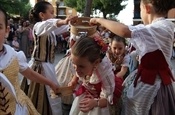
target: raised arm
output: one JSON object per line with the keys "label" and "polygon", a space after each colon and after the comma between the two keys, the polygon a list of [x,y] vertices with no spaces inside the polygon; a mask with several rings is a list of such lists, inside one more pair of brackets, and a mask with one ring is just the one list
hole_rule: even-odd
{"label": "raised arm", "polygon": [[109,20],[101,18],[92,18],[90,21],[90,22],[92,25],[95,24],[99,24],[108,29],[114,33],[122,37],[126,38],[130,38],[131,36],[131,32],[128,27],[127,25],[120,23],[116,21]]}
{"label": "raised arm", "polygon": [[[36,24],[34,27],[35,35],[36,33],[39,37],[41,35],[50,33],[50,32],[55,30],[59,28],[61,29],[59,30],[56,31],[60,31],[62,30],[64,33],[64,30],[67,30],[68,26],[67,26],[69,21],[76,21],[77,17],[78,16],[70,16],[63,20],[59,19],[48,19],[48,20],[37,23]],[[57,32],[56,34],[58,34]],[[63,28],[60,28],[61,27]]]}

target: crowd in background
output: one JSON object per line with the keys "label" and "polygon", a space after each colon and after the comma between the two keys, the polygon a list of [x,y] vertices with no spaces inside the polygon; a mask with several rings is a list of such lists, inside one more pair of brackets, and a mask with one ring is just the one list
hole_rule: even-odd
{"label": "crowd in background", "polygon": [[[67,115],[83,115],[88,113],[88,115],[130,115],[142,115],[147,114],[154,115],[155,111],[157,115],[161,113],[170,114],[170,110],[174,114],[175,112],[173,82],[175,71],[170,70],[173,62],[175,56],[174,45],[170,44],[174,41],[174,27],[172,22],[168,21],[164,18],[164,12],[160,12],[158,16],[155,11],[154,5],[147,4],[142,0],[142,4],[150,7],[141,7],[143,11],[143,22],[147,23],[151,16],[155,17],[155,20],[151,19],[148,26],[141,25],[135,26],[128,26],[121,23],[100,18],[92,18],[88,21],[93,25],[98,26],[92,35],[85,32],[80,36],[78,31],[68,31],[69,27],[68,22],[77,22],[77,16],[68,16],[65,20],[57,19],[53,19],[53,6],[48,2],[43,1],[37,3],[33,10],[30,12],[37,23],[34,25],[27,20],[20,20],[16,23],[11,19],[8,20],[8,25],[6,24],[10,29],[9,36],[3,41],[11,46],[1,44],[0,58],[6,62],[1,64],[0,77],[3,77],[3,73],[13,84],[17,98],[15,102],[14,100],[15,105],[22,105],[26,111],[24,112],[36,115],[40,114],[44,115],[56,115],[60,114]],[[66,53],[67,49],[70,49],[68,54],[57,63],[56,69],[53,64],[55,60],[54,55],[56,53]],[[21,90],[16,81],[19,71],[23,74],[24,78],[21,84]],[[60,90],[66,88],[72,91],[65,100],[63,100],[65,90]],[[30,68],[24,58],[23,53],[18,51],[23,51],[26,57],[28,58],[32,57]],[[11,72],[14,65],[20,66],[15,71]],[[72,92],[75,86],[80,86]],[[4,37],[7,31],[2,31],[4,36]],[[129,42],[124,38],[131,38]],[[92,32],[93,26],[89,25]],[[13,47],[17,52],[13,51],[11,47]],[[28,79],[32,80],[29,84]],[[74,99],[72,93],[76,94],[75,95]],[[7,74],[9,72],[13,73],[15,74]],[[65,102],[70,99],[69,103]],[[156,33],[160,31],[160,35]],[[17,110],[21,108],[17,106]],[[164,10],[168,10],[169,6],[168,7]],[[166,104],[166,107],[161,107]],[[1,18],[0,21],[4,23]],[[8,55],[4,53],[6,51]],[[15,75],[17,77],[13,79]]]}
{"label": "crowd in background", "polygon": [[[31,57],[34,45],[34,39],[32,34],[33,24],[28,20],[20,19],[16,21],[17,20],[13,21],[15,20],[11,18],[8,21],[9,27],[10,29],[9,36],[5,39],[5,43],[11,46],[17,51],[22,51],[24,52],[26,57],[29,58]],[[56,51],[56,53],[66,53],[67,48],[68,50],[69,45],[68,45],[70,33],[68,32],[63,33],[58,35],[56,35],[57,44],[55,49]]]}

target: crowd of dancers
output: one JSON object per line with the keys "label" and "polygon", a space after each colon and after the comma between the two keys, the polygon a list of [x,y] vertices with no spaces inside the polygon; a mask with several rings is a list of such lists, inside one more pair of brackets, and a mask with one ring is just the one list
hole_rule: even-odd
{"label": "crowd of dancers", "polygon": [[[0,115],[17,115],[175,115],[175,74],[172,62],[175,56],[174,50],[175,38],[174,33],[175,25],[172,21],[166,20],[167,13],[175,4],[175,0],[154,0],[150,1],[146,0],[141,0],[140,6],[141,10],[141,16],[143,24],[132,26],[128,26],[118,22],[100,18],[89,18],[73,16],[69,16],[63,20],[54,18],[54,8],[49,2],[43,1],[36,3],[34,7],[30,12],[30,18],[33,23],[31,34],[33,43],[31,59],[28,64],[26,60],[27,54],[23,51],[19,51],[11,41],[10,45],[5,42],[10,30],[6,11],[0,8]],[[57,64],[55,68],[53,64],[55,57],[55,47],[57,44],[57,37],[60,35],[65,35],[69,42],[69,49],[63,58]],[[21,85],[18,80],[19,72],[24,76]]]}

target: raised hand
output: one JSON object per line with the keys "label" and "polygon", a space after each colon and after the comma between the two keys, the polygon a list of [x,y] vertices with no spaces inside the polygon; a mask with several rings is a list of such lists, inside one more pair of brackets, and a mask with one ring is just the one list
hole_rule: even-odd
{"label": "raised hand", "polygon": [[66,25],[67,23],[68,25],[69,21],[73,22],[77,22],[76,21],[78,17],[79,16],[74,16],[70,15],[64,20]]}
{"label": "raised hand", "polygon": [[90,21],[90,25],[99,25],[98,20],[100,18],[91,18]]}

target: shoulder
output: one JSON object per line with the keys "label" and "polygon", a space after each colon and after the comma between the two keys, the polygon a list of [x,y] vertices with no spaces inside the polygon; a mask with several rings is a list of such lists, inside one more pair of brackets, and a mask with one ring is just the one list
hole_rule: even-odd
{"label": "shoulder", "polygon": [[99,69],[98,70],[102,71],[100,72],[105,72],[105,70],[111,69],[112,71],[112,65],[108,57],[106,55],[102,60],[102,61],[99,65]]}
{"label": "shoulder", "polygon": [[146,25],[140,24],[133,26],[128,26],[129,30],[132,31],[136,31],[147,28],[144,26]]}

